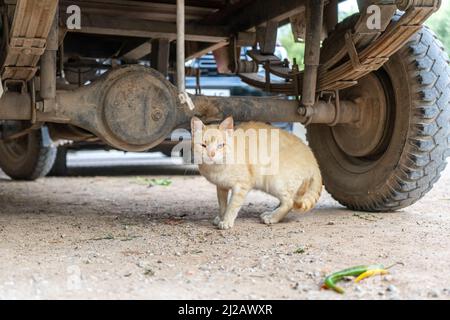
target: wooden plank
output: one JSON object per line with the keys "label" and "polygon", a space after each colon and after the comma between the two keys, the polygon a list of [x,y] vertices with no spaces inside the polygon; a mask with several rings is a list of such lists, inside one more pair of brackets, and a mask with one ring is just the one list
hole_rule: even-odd
{"label": "wooden plank", "polygon": [[229,41],[228,40],[212,44],[193,42],[187,43],[186,54],[186,61],[200,57],[208,53],[220,48],[228,45]]}
{"label": "wooden plank", "polygon": [[[190,6],[201,8],[220,9],[224,7],[228,2],[233,2],[237,0],[188,0],[189,7]],[[160,3],[171,4],[175,4],[177,0],[155,0],[154,2]]]}
{"label": "wooden plank", "polygon": [[214,25],[215,24],[222,24],[226,23],[228,18],[234,16],[238,11],[242,9],[246,6],[250,4],[253,0],[242,0],[238,1],[233,1],[235,2],[230,1],[221,9],[216,11],[205,18],[201,23]]}
{"label": "wooden plank", "polygon": [[[173,40],[176,38],[176,24],[164,22],[132,19],[114,18],[108,16],[85,14],[82,13],[82,22],[80,30],[68,30],[68,32],[73,32],[93,34],[135,37],[142,37],[150,39],[155,38],[163,38]],[[219,42],[227,40],[229,33],[228,28],[217,26],[203,26],[191,23],[186,25],[186,41],[214,42]],[[63,24],[65,17],[60,17]]]}
{"label": "wooden plank", "polygon": [[255,0],[235,14],[230,20],[230,26],[233,31],[246,31],[256,27],[264,25],[267,21],[272,20],[280,22],[285,20],[291,16],[298,14],[304,11],[306,0],[273,0],[269,1],[265,0]]}
{"label": "wooden plank", "polygon": [[148,55],[152,52],[152,46],[151,41],[147,41],[142,44],[138,46],[124,54],[121,58],[125,60],[125,61],[134,62],[139,60]]}
{"label": "wooden plank", "polygon": [[10,42],[7,49],[5,58],[2,62],[2,79],[27,80],[34,76],[36,70],[36,66],[45,47],[47,38],[55,16],[58,0],[42,0],[38,1],[32,0],[18,0],[16,4],[16,8],[10,32]]}
{"label": "wooden plank", "polygon": [[[89,1],[84,0],[75,2],[78,5],[83,13],[92,14],[97,14],[124,18],[141,19],[155,21],[176,22],[176,5],[171,4],[167,4],[147,2],[128,1],[118,0],[97,0]],[[186,21],[194,21],[203,19],[207,16],[215,11],[215,9],[186,6]],[[61,14],[65,14],[68,6],[73,5],[73,1],[65,0],[61,2],[60,10]]]}
{"label": "wooden plank", "polygon": [[151,67],[157,70],[166,77],[168,74],[169,61],[170,49],[170,41],[166,39],[153,39],[152,42],[151,65]]}

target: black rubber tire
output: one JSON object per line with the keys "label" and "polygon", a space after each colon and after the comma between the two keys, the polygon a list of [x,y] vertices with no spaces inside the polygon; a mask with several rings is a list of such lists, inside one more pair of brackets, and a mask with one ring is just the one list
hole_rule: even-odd
{"label": "black rubber tire", "polygon": [[52,167],[56,157],[56,148],[52,146],[44,146],[42,132],[42,130],[36,130],[26,136],[19,138],[25,147],[21,153],[12,153],[10,148],[7,143],[0,141],[0,168],[11,178],[15,180],[34,180],[46,176]]}
{"label": "black rubber tire", "polygon": [[[422,198],[439,178],[446,165],[449,143],[450,109],[450,77],[449,58],[442,45],[430,29],[424,27],[402,49],[393,56],[378,73],[387,75],[391,84],[390,90],[393,95],[390,106],[394,112],[394,118],[390,129],[389,142],[381,156],[369,166],[362,160],[349,157],[337,146],[330,127],[322,125],[311,125],[308,129],[308,139],[320,165],[326,189],[338,202],[351,209],[365,211],[391,211],[407,207]],[[347,161],[356,166],[360,163],[369,169],[349,170],[341,161]]]}
{"label": "black rubber tire", "polygon": [[60,177],[68,175],[67,158],[67,148],[63,147],[58,147],[56,157],[53,165],[49,173],[48,172],[48,176],[58,176]]}

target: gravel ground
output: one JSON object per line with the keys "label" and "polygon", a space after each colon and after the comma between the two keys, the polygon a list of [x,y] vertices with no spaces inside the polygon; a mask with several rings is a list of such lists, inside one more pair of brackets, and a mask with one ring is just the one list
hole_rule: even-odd
{"label": "gravel ground", "polygon": [[[275,200],[261,193],[252,192],[233,230],[219,232],[210,222],[218,209],[214,187],[201,177],[188,174],[187,170],[164,170],[165,177],[174,181],[170,187],[155,186],[150,188],[134,175],[116,176],[94,176],[86,172],[80,177],[48,178],[33,182],[13,182],[2,176],[0,183],[0,298],[27,299],[97,298],[108,299],[340,299],[450,299],[450,189],[450,170],[446,171],[435,189],[419,203],[405,210],[393,213],[371,214],[346,210],[324,193],[317,208],[306,215],[290,214],[286,222],[273,226],[265,226],[259,222],[258,215],[276,205]],[[405,264],[394,268],[388,276],[371,278],[360,283],[345,282],[346,294],[340,295],[320,288],[319,284],[326,274],[354,265],[380,263],[388,265],[397,262]],[[147,172],[159,172],[157,168]]]}

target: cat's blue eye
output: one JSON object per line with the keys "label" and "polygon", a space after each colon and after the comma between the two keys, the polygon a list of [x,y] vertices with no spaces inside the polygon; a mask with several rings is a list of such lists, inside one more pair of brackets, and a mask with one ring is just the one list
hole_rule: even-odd
{"label": "cat's blue eye", "polygon": [[219,149],[223,148],[225,145],[226,144],[220,144],[216,147]]}

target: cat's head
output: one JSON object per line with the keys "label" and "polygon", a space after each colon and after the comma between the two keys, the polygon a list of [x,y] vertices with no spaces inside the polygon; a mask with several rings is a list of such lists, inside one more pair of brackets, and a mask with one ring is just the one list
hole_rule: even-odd
{"label": "cat's head", "polygon": [[198,117],[193,117],[191,121],[193,152],[197,155],[201,155],[201,161],[205,164],[224,164],[226,157],[231,151],[230,142],[233,136],[234,122],[232,117],[226,118],[223,122],[218,125],[205,125]]}

